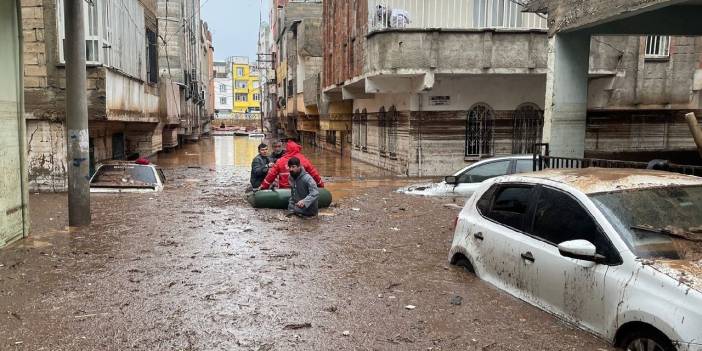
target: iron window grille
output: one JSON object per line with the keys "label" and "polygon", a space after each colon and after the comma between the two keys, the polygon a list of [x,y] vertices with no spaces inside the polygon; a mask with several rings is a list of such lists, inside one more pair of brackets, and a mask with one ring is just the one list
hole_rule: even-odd
{"label": "iron window grille", "polygon": [[398,138],[399,114],[395,107],[396,106],[392,106],[389,111],[388,119],[386,120],[387,126],[387,140],[388,138],[387,150],[390,158],[397,158]]}
{"label": "iron window grille", "polygon": [[364,108],[360,117],[360,137],[361,147],[363,151],[367,151],[367,142],[368,120],[368,114],[366,109]]}
{"label": "iron window grille", "polygon": [[471,158],[481,158],[493,156],[494,151],[494,112],[490,106],[486,104],[481,103],[474,105],[468,112],[466,123],[465,150],[465,156]]}
{"label": "iron window grille", "polygon": [[661,59],[668,58],[670,53],[670,36],[659,36],[646,36],[645,58],[654,59]]}
{"label": "iron window grille", "polygon": [[378,145],[379,155],[384,156],[386,155],[386,149],[387,137],[386,132],[387,134],[386,121],[387,115],[384,107],[381,107],[378,116]]}
{"label": "iron window grille", "polygon": [[512,154],[530,154],[534,152],[534,145],[541,142],[543,125],[543,113],[537,105],[530,103],[524,103],[517,108],[513,113],[513,119]]}

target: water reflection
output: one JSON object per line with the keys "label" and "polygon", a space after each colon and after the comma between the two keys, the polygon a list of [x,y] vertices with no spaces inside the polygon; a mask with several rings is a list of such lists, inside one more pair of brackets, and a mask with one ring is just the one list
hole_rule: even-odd
{"label": "water reflection", "polygon": [[[257,148],[263,139],[252,138],[241,136],[215,136],[208,139],[204,139],[197,143],[184,145],[176,151],[159,155],[157,163],[163,167],[196,166],[215,168],[227,168],[234,167],[238,169],[250,170],[251,162],[258,152]],[[372,178],[379,179],[393,177],[392,173],[358,161],[352,161],[349,155],[342,155],[304,144],[302,152],[313,163],[323,177],[358,179]]]}

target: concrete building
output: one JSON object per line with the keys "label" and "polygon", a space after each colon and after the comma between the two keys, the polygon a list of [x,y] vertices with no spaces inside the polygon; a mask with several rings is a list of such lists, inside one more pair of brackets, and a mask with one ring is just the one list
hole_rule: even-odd
{"label": "concrete building", "polygon": [[22,30],[20,11],[21,5],[19,0],[0,0],[0,48],[0,74],[3,78],[3,83],[0,87],[0,121],[3,127],[0,133],[0,163],[2,167],[0,174],[0,248],[28,234],[29,224],[27,203],[28,193],[26,158],[26,139],[25,120],[23,114],[22,41]]}
{"label": "concrete building", "polygon": [[[322,63],[321,26],[322,1],[292,2],[280,1],[274,15],[274,23],[273,30],[275,79],[277,96],[277,123],[278,137],[299,138],[308,143],[315,144],[319,130],[319,114],[316,95],[318,85],[315,80],[319,79]],[[308,87],[314,90],[313,95],[306,102],[304,92]]]}
{"label": "concrete building", "polygon": [[273,61],[272,46],[273,38],[270,24],[267,22],[262,22],[259,31],[259,36],[257,56],[257,65],[259,69],[260,76],[261,96],[261,115],[264,122],[264,131],[270,135],[275,131],[271,122],[277,112],[276,105],[277,105],[276,96],[277,96],[275,78],[275,71],[273,68]]}
{"label": "concrete building", "polygon": [[177,119],[171,114],[163,131],[164,139],[168,140],[170,144],[177,144],[179,140],[197,141],[200,136],[209,132],[210,122],[214,113],[214,106],[208,106],[214,101],[209,97],[213,67],[210,63],[213,49],[209,32],[204,22],[200,20],[201,0],[157,0],[157,6],[159,37],[158,44],[158,55],[159,75],[164,84],[170,87],[167,92],[171,96],[168,100],[178,102],[175,107]]}
{"label": "concrete building", "polygon": [[329,0],[324,2],[323,20],[324,66],[319,90],[320,142],[339,151],[351,149],[353,158],[402,174],[423,176],[448,174],[470,162],[495,155],[530,152],[535,141],[540,139],[542,126],[546,68],[546,19],[534,14],[523,13],[518,3],[507,0],[457,1],[429,7],[424,1]]}
{"label": "concrete building", "polygon": [[695,37],[702,33],[698,24],[702,13],[699,1],[648,0],[579,1],[575,0],[531,0],[527,10],[549,15],[548,42],[548,65],[545,96],[546,106],[543,139],[550,145],[552,155],[570,157],[581,157],[588,154],[617,154],[632,158],[640,155],[664,157],[681,162],[700,162],[698,157],[691,155],[694,145],[692,138],[682,122],[681,113],[691,110],[699,113],[702,72],[700,68],[700,39]]}
{"label": "concrete building", "polygon": [[260,120],[261,90],[259,76],[259,72],[257,66],[249,63],[248,57],[232,57],[233,92],[234,98],[233,112],[236,119]]}
{"label": "concrete building", "polygon": [[[112,1],[84,2],[86,18],[87,95],[88,99],[91,166],[106,159],[122,159],[133,152],[149,157],[162,149],[162,125],[159,112],[158,66],[156,40],[158,31],[155,0]],[[24,86],[27,126],[29,179],[31,190],[66,191],[65,73],[63,54],[64,25],[63,20],[63,0],[22,1],[24,44]]]}
{"label": "concrete building", "polygon": [[215,119],[229,119],[233,118],[232,114],[234,105],[233,92],[233,81],[231,69],[232,67],[231,63],[227,61],[216,61],[214,64],[214,87]]}

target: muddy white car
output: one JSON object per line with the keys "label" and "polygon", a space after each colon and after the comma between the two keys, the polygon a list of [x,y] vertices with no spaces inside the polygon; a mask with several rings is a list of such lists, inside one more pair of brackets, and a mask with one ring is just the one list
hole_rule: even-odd
{"label": "muddy white car", "polygon": [[599,336],[626,350],[643,351],[702,350],[702,178],[657,171],[588,168],[573,170],[553,170],[494,178],[483,183],[458,216],[455,233],[449,257],[451,263],[466,267],[480,278],[517,297]]}
{"label": "muddy white car", "polygon": [[470,197],[475,190],[479,188],[481,182],[499,176],[533,171],[533,155],[520,155],[516,156],[498,157],[483,160],[470,165],[454,173],[453,175],[445,177],[444,181],[436,183],[418,184],[413,185],[399,189],[398,192],[412,195],[446,197]]}
{"label": "muddy white car", "polygon": [[90,181],[90,189],[91,193],[117,193],[121,192],[142,193],[162,191],[165,183],[165,176],[162,170],[154,165],[143,165],[125,162],[113,162],[99,165]]}

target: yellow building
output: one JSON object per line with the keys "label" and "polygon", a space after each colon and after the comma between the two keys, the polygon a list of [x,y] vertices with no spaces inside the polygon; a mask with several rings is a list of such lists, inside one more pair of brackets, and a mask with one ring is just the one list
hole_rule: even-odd
{"label": "yellow building", "polygon": [[259,118],[261,105],[261,92],[259,74],[258,69],[254,66],[247,63],[241,63],[233,62],[232,76],[233,82],[233,113],[238,114],[246,114],[246,119],[254,119]]}

